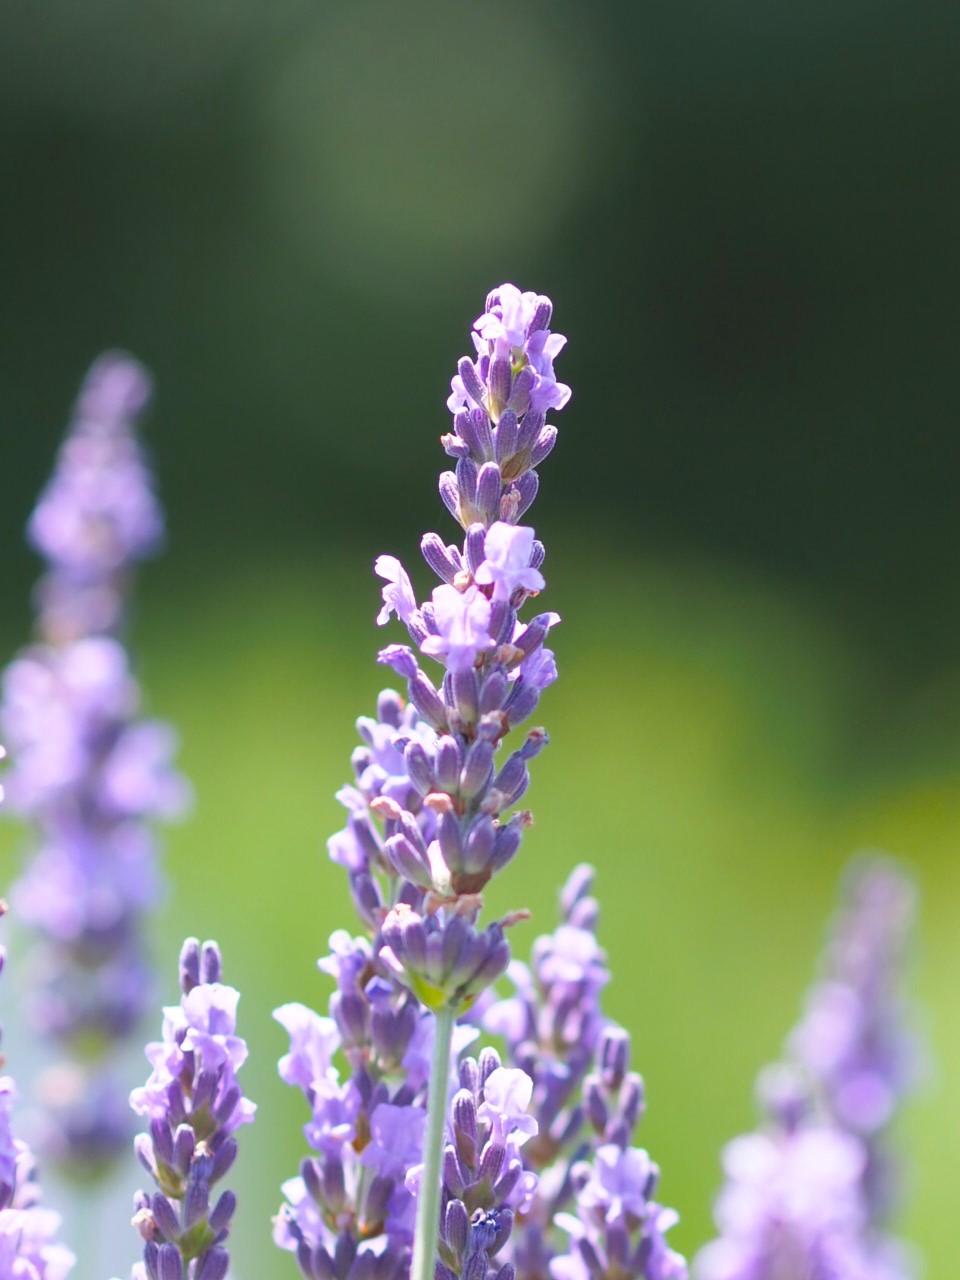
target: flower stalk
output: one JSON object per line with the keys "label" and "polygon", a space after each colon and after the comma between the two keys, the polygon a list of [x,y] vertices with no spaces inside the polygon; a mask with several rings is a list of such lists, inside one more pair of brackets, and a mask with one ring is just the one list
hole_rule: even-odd
{"label": "flower stalk", "polygon": [[453,1034],[457,1013],[453,1007],[447,1006],[437,1010],[429,1081],[423,1169],[417,1212],[411,1280],[432,1280],[438,1253],[438,1231],[442,1186],[442,1168],[447,1110],[447,1095]]}

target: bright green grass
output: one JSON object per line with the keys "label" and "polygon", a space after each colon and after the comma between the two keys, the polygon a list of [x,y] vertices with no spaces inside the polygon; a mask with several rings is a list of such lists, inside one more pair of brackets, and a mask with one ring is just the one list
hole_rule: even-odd
{"label": "bright green grass", "polygon": [[[683,1214],[675,1243],[691,1252],[707,1237],[722,1142],[752,1124],[752,1082],[759,1067],[775,1056],[811,977],[839,871],[849,851],[879,845],[911,859],[925,895],[918,984],[939,1067],[906,1119],[917,1184],[905,1229],[925,1250],[931,1276],[949,1275],[954,1246],[952,1170],[960,1136],[960,1092],[949,1068],[960,1052],[960,859],[960,752],[871,769],[874,680],[862,660],[803,612],[755,584],[682,566],[656,568],[609,560],[603,577],[584,565],[550,579],[549,603],[566,618],[555,639],[562,679],[544,698],[539,717],[554,741],[534,766],[529,802],[538,820],[518,859],[493,887],[490,907],[530,906],[535,920],[512,935],[523,956],[536,931],[552,927],[556,887],[578,859],[597,865],[603,936],[614,976],[606,1007],[634,1033],[635,1063],[647,1079],[650,1109],[639,1136],[663,1167],[663,1199]],[[241,1200],[235,1235],[239,1276],[294,1276],[297,1268],[269,1245],[269,1218],[302,1153],[303,1101],[275,1077],[284,1037],[268,1016],[276,1004],[296,998],[324,1006],[330,985],[314,968],[332,929],[352,924],[342,873],[327,861],[323,842],[341,820],[332,792],[347,778],[355,717],[371,710],[386,673],[375,666],[375,591],[359,565],[253,568],[173,599],[154,592],[135,636],[152,709],[180,726],[183,766],[197,788],[196,812],[168,841],[168,869],[176,890],[160,922],[167,998],[173,997],[178,943],[189,932],[220,939],[227,979],[242,989],[241,1028],[252,1044],[245,1084],[262,1109],[258,1123],[244,1134],[237,1179]],[[117,1231],[127,1230],[127,1206],[116,1213]]]}

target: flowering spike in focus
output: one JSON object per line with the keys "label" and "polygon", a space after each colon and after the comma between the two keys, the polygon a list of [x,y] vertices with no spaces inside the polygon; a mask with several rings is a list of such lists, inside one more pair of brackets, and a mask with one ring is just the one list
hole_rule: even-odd
{"label": "flowering spike in focus", "polygon": [[148,1121],[149,1132],[138,1141],[138,1155],[157,1186],[156,1194],[138,1193],[135,1223],[145,1239],[144,1263],[148,1276],[154,1267],[194,1280],[225,1274],[228,1259],[225,1244],[237,1200],[232,1191],[213,1191],[236,1159],[236,1130],[254,1119],[255,1105],[242,1095],[236,1074],[248,1055],[246,1043],[236,1032],[237,990],[220,983],[220,952],[215,943],[187,939],[180,956],[181,1004],[164,1009],[163,1039],[146,1047],[153,1070],[145,1085],[133,1091],[129,1102],[134,1112]]}

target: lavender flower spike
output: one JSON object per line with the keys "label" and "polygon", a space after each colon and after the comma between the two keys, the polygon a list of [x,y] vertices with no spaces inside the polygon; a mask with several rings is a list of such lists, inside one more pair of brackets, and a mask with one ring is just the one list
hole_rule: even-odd
{"label": "lavender flower spike", "polygon": [[145,1086],[134,1090],[129,1101],[134,1112],[148,1120],[150,1128],[136,1142],[137,1157],[156,1183],[156,1191],[136,1194],[134,1223],[144,1240],[143,1273],[147,1280],[223,1280],[230,1262],[226,1242],[237,1198],[229,1189],[213,1197],[213,1188],[233,1165],[237,1152],[236,1129],[254,1120],[255,1105],[244,1097],[235,1075],[247,1057],[247,1043],[235,1033],[238,991],[221,983],[221,957],[216,943],[186,940],[180,955],[181,1004],[164,1009],[163,1040],[148,1045],[146,1052],[153,1069]]}
{"label": "lavender flower spike", "polygon": [[42,939],[30,971],[37,977],[27,1005],[37,1031],[55,1041],[61,1061],[38,1082],[38,1095],[48,1108],[49,1150],[84,1178],[105,1166],[129,1141],[129,1114],[117,1103],[129,1087],[116,1080],[117,1050],[136,1025],[149,998],[140,922],[160,894],[151,818],[176,816],[186,804],[186,787],[171,766],[175,740],[168,726],[138,718],[140,694],[119,637],[132,564],[157,549],[163,524],[133,426],[150,393],[148,375],[130,356],[102,356],[87,377],[55,472],[30,521],[30,539],[48,562],[38,593],[37,643],[13,661],[4,674],[0,721],[13,760],[8,779],[9,807],[33,827],[33,856],[11,896],[22,918]]}
{"label": "lavender flower spike", "polygon": [[549,1274],[555,1280],[686,1280],[688,1271],[685,1259],[668,1245],[665,1235],[678,1220],[678,1214],[655,1201],[660,1171],[644,1149],[630,1146],[632,1132],[643,1111],[644,1094],[641,1077],[629,1072],[629,1036],[615,1025],[604,1032],[598,1049],[596,1074],[585,1081],[587,1108],[598,1142],[591,1160],[576,1163],[570,1173],[577,1213],[556,1213],[554,1224],[569,1233],[568,1251],[551,1259]]}
{"label": "lavender flower spike", "polygon": [[115,634],[123,623],[127,578],[132,564],[156,552],[163,539],[163,519],[153,491],[150,473],[135,435],[135,423],[149,402],[151,387],[148,373],[137,361],[121,352],[108,352],[92,365],[77,400],[72,428],[61,450],[55,473],[40,498],[28,528],[30,542],[50,566],[37,591],[43,640],[57,645],[89,634]]}
{"label": "lavender flower spike", "polygon": [[[33,1157],[25,1142],[12,1136],[11,1114],[16,1095],[15,1083],[8,1075],[0,1078],[0,1276],[5,1280],[64,1280],[74,1266],[75,1258],[71,1251],[56,1241],[60,1220],[59,1215],[42,1206]],[[5,963],[5,949],[0,945],[0,971]],[[6,912],[6,903],[0,902],[0,916]]]}
{"label": "lavender flower spike", "polygon": [[827,953],[824,978],[810,993],[804,1018],[787,1042],[788,1061],[761,1074],[758,1090],[765,1123],[759,1132],[732,1141],[723,1156],[728,1181],[715,1206],[719,1237],[697,1255],[696,1280],[777,1280],[782,1275],[843,1276],[845,1280],[913,1280],[917,1265],[907,1249],[884,1233],[892,1201],[893,1170],[883,1140],[895,1106],[911,1084],[917,1053],[906,1026],[899,978],[914,908],[913,888],[891,862],[867,860],[855,864],[846,880],[844,897]]}
{"label": "lavender flower spike", "polygon": [[[439,581],[425,601],[395,555],[380,555],[373,568],[383,582],[379,626],[397,616],[412,643],[387,645],[378,657],[406,683],[407,697],[386,689],[378,699],[376,716],[357,721],[361,742],[352,758],[354,781],[337,794],[347,813],[346,826],[329,840],[330,858],[345,869],[363,935],[335,934],[322,968],[337,980],[327,1018],[299,1005],[284,1005],[274,1014],[290,1035],[290,1052],[281,1059],[282,1078],[304,1090],[313,1114],[304,1132],[312,1153],[284,1188],[286,1202],[276,1220],[275,1242],[294,1254],[306,1280],[433,1280],[442,1200],[442,1175],[451,1077],[456,1085],[459,1053],[477,1033],[456,1020],[504,972],[510,957],[504,929],[525,917],[521,911],[481,927],[484,887],[516,855],[532,817],[518,806],[528,787],[530,763],[549,740],[543,729],[530,728],[509,753],[501,751],[507,734],[528,720],[557,671],[546,637],[559,619],[553,612],[520,618],[528,601],[544,588],[544,550],[532,527],[518,523],[537,495],[537,467],[557,438],[544,414],[565,404],[570,392],[554,377],[553,362],[565,340],[549,333],[550,301],[506,284],[490,295],[472,333],[477,359],[461,359],[449,402],[454,430],[441,440],[457,469],[440,476],[440,497],[461,526],[459,545],[428,531],[420,542],[424,560]],[[477,1123],[495,1135],[482,1171],[461,1154],[463,1177],[475,1175],[476,1205],[457,1194],[445,1267],[476,1280],[507,1236],[514,1190],[535,1177],[508,1148],[505,1117],[520,1115],[524,1088],[517,1072],[495,1082],[487,1095],[471,1092]],[[472,1234],[461,1229],[466,1205],[492,1217]],[[343,1080],[329,1059],[335,1045],[341,1045],[351,1071]],[[526,1115],[509,1132],[532,1132]]]}

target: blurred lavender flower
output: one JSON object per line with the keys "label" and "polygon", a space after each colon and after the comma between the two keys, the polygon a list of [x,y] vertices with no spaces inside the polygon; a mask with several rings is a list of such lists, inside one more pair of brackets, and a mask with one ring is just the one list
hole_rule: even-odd
{"label": "blurred lavender flower", "polygon": [[720,1237],[701,1251],[696,1262],[696,1280],[780,1280],[781,1276],[840,1277],[851,1280],[912,1280],[917,1266],[909,1251],[883,1232],[890,1214],[893,1170],[882,1140],[895,1108],[913,1079],[918,1052],[907,1025],[901,990],[901,973],[914,912],[913,887],[891,862],[871,859],[855,863],[845,881],[843,899],[827,950],[824,977],[810,993],[804,1018],[788,1040],[788,1061],[761,1074],[758,1091],[765,1124],[760,1132],[733,1140],[723,1155],[728,1182],[715,1207]]}
{"label": "blurred lavender flower", "polygon": [[140,693],[117,635],[124,621],[126,590],[133,563],[156,550],[162,535],[162,520],[133,427],[150,394],[147,374],[131,357],[111,353],[94,364],[81,391],[73,424],[50,482],[30,522],[30,540],[47,559],[47,571],[38,588],[38,643],[14,660],[4,674],[0,722],[13,759],[8,781],[9,807],[33,825],[33,857],[11,895],[22,917],[44,940],[30,963],[34,986],[27,1006],[34,1026],[59,1044],[67,1057],[41,1079],[37,1091],[50,1110],[50,1151],[84,1177],[126,1148],[130,1119],[120,1101],[126,1090],[116,1071],[116,1049],[135,1027],[150,997],[140,924],[161,890],[150,819],[175,817],[187,802],[187,788],[170,764],[176,741],[167,725],[138,719]]}
{"label": "blurred lavender flower", "polygon": [[[5,1280],[63,1280],[74,1267],[74,1254],[56,1240],[60,1224],[59,1215],[42,1206],[33,1156],[25,1143],[13,1136],[11,1114],[16,1095],[15,1083],[8,1075],[0,1078],[0,1279]],[[4,947],[0,946],[0,971],[4,966],[6,955]],[[6,912],[6,905],[0,901],[0,916]]]}
{"label": "blurred lavender flower", "polygon": [[[528,1207],[537,1188],[537,1176],[524,1168],[521,1149],[537,1132],[537,1122],[529,1112],[533,1083],[523,1071],[502,1066],[494,1049],[484,1049],[478,1059],[468,1058],[460,1066],[460,1086],[450,1104],[444,1152],[437,1280],[495,1275],[502,1280],[513,1280],[513,1265],[495,1261],[510,1238],[515,1215]],[[408,1173],[408,1184],[418,1188],[422,1172],[419,1166]]]}
{"label": "blurred lavender flower", "polygon": [[165,1008],[161,1041],[146,1046],[152,1072],[144,1087],[133,1090],[129,1101],[134,1112],[149,1121],[149,1131],[138,1138],[135,1146],[141,1163],[155,1181],[157,1191],[136,1194],[134,1223],[144,1240],[144,1262],[133,1270],[134,1280],[224,1280],[230,1260],[225,1243],[237,1202],[233,1191],[222,1191],[213,1202],[212,1189],[233,1165],[237,1152],[236,1129],[254,1119],[255,1105],[243,1096],[236,1074],[248,1055],[245,1041],[235,1033],[238,991],[221,983],[221,957],[216,943],[187,939],[180,954],[181,1004]]}
{"label": "blurred lavender flower", "polygon": [[884,1146],[884,1137],[898,1106],[916,1084],[922,1052],[912,1032],[902,979],[916,914],[916,897],[913,885],[893,863],[876,858],[854,862],[846,875],[840,905],[825,952],[822,978],[808,994],[804,1016],[789,1038],[787,1051],[806,1071],[821,1107],[838,1127],[861,1140],[867,1154],[862,1183],[870,1222],[881,1226],[896,1204],[897,1170]]}
{"label": "blurred lavender flower", "polygon": [[[402,564],[390,554],[377,557],[374,570],[383,581],[380,626],[396,614],[414,646],[389,644],[379,656],[407,682],[408,702],[389,689],[379,697],[376,718],[357,721],[363,745],[353,755],[355,782],[338,793],[349,815],[345,828],[329,841],[330,857],[345,868],[365,937],[335,934],[323,967],[338,982],[327,1019],[295,1004],[276,1011],[292,1042],[280,1068],[284,1079],[304,1090],[313,1115],[304,1133],[314,1153],[284,1190],[288,1200],[277,1220],[276,1243],[295,1253],[305,1277],[391,1277],[412,1268],[417,1280],[431,1280],[441,1205],[440,1161],[445,1139],[449,1083],[457,1079],[457,1058],[475,1030],[454,1031],[455,1018],[504,972],[510,956],[503,930],[524,914],[479,927],[483,888],[516,854],[531,815],[513,810],[529,786],[528,764],[548,740],[537,728],[503,761],[496,759],[506,734],[532,714],[544,689],[556,679],[556,665],[544,642],[558,615],[544,612],[523,623],[518,613],[544,586],[542,545],[519,520],[537,495],[537,465],[548,455],[557,435],[543,415],[570,398],[552,368],[565,339],[549,333],[550,301],[506,284],[490,295],[472,335],[478,358],[461,360],[449,404],[455,427],[442,441],[457,468],[440,476],[440,497],[465,531],[462,546],[448,545],[435,533],[425,534],[420,550],[440,583],[422,605]],[[516,1072],[495,1082],[488,1097],[470,1077],[476,1124],[489,1126],[489,1160],[509,1163],[511,1186],[531,1181],[505,1136],[507,1122],[495,1109],[517,1110],[524,1089]],[[444,1259],[449,1270],[469,1265],[476,1280],[502,1230],[488,1224],[457,1243]],[[486,1187],[469,1212],[511,1215],[501,1177],[466,1161],[459,1173]],[[417,651],[443,666],[436,683],[420,666]],[[330,1058],[341,1048],[351,1073],[343,1083]],[[412,1265],[414,1191],[420,1198]]]}

